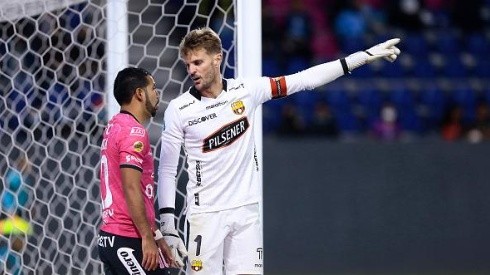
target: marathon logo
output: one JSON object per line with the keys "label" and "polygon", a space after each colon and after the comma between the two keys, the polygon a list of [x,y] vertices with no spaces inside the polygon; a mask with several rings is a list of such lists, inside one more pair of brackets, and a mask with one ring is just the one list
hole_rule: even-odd
{"label": "marathon logo", "polygon": [[225,102],[219,102],[215,104],[207,106],[206,105],[206,110],[207,110],[221,106],[226,104],[228,101],[223,101]]}
{"label": "marathon logo", "polygon": [[211,152],[211,151],[225,147],[231,144],[243,135],[249,127],[250,125],[248,121],[247,117],[243,117],[238,120],[226,125],[205,139],[204,140],[202,149],[203,153]]}
{"label": "marathon logo", "polygon": [[214,113],[198,118],[188,121],[188,126],[192,126],[206,121],[209,120],[216,118],[218,116]]}
{"label": "marathon logo", "polygon": [[195,100],[192,100],[194,101],[185,104],[179,107],[179,110],[182,110],[195,103]]}
{"label": "marathon logo", "polygon": [[117,256],[128,272],[130,274],[146,274],[145,272],[138,262],[133,254],[133,249],[125,247],[124,247],[117,249]]}

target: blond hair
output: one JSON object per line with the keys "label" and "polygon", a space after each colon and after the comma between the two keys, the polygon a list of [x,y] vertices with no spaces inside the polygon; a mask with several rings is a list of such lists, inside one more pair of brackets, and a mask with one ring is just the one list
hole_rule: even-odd
{"label": "blond hair", "polygon": [[191,51],[202,49],[206,50],[208,54],[217,54],[222,52],[222,47],[221,40],[216,32],[214,32],[211,28],[207,27],[203,27],[201,28],[195,29],[188,33],[182,40],[179,46],[180,55],[183,57],[187,55]]}

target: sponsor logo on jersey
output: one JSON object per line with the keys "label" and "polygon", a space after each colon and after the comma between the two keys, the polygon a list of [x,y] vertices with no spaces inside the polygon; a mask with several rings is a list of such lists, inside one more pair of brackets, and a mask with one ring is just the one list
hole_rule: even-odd
{"label": "sponsor logo on jersey", "polygon": [[242,83],[238,84],[237,86],[231,87],[228,89],[230,91],[237,90],[241,88],[244,88],[244,84]]}
{"label": "sponsor logo on jersey", "polygon": [[242,117],[242,118],[224,126],[220,129],[215,132],[211,135],[204,139],[202,151],[205,153],[227,146],[231,144],[243,135],[249,127],[250,125],[248,121],[247,117]]}
{"label": "sponsor logo on jersey", "polygon": [[206,105],[206,110],[207,110],[221,106],[226,104],[229,101],[222,101],[224,102],[220,102],[207,106]]}
{"label": "sponsor logo on jersey", "polygon": [[200,204],[199,193],[195,193],[194,196],[195,205],[199,206]]}
{"label": "sponsor logo on jersey", "polygon": [[105,223],[109,222],[107,220],[114,215],[114,210],[109,208],[107,208],[102,211],[102,218],[104,223]]}
{"label": "sponsor logo on jersey", "polygon": [[196,174],[197,186],[201,186],[202,185],[201,170],[201,161],[196,161]]}
{"label": "sponsor logo on jersey", "polygon": [[135,162],[141,164],[143,163],[143,160],[139,158],[132,155],[128,155],[130,154],[126,155],[126,162],[128,163]]}
{"label": "sponsor logo on jersey", "polygon": [[101,146],[101,150],[105,150],[107,149],[108,139],[106,138],[105,137],[102,141]]}
{"label": "sponsor logo on jersey", "polygon": [[114,236],[102,236],[98,235],[97,238],[98,246],[103,247],[113,247],[114,245]]}
{"label": "sponsor logo on jersey", "polygon": [[257,248],[258,257],[259,263],[255,263],[255,265],[253,266],[260,268],[262,267],[262,263],[261,263],[263,256],[263,249],[264,248],[261,247]]}
{"label": "sponsor logo on jersey", "polygon": [[202,262],[201,260],[192,260],[191,265],[192,270],[197,271],[203,270],[202,269],[203,267]]}
{"label": "sponsor logo on jersey", "polygon": [[245,107],[242,101],[240,99],[239,101],[233,102],[231,105],[232,109],[235,114],[240,115],[245,111]]}
{"label": "sponsor logo on jersey", "polygon": [[145,129],[140,127],[132,127],[130,132],[130,136],[141,136],[141,137],[145,136]]}
{"label": "sponsor logo on jersey", "polygon": [[254,158],[256,169],[256,171],[259,171],[259,164],[257,155],[255,146],[254,149]]}
{"label": "sponsor logo on jersey", "polygon": [[139,141],[136,141],[133,145],[133,147],[134,151],[139,153],[140,151],[141,153],[144,148],[144,146],[143,142]]}
{"label": "sponsor logo on jersey", "polygon": [[111,123],[109,123],[106,128],[105,131],[106,136],[108,134],[109,134],[110,131],[113,126],[113,124]]}
{"label": "sponsor logo on jersey", "polygon": [[256,250],[258,254],[258,259],[261,260],[263,256],[263,249],[262,247],[258,247],[260,248],[256,248],[258,249]]}
{"label": "sponsor logo on jersey", "polygon": [[153,199],[154,197],[154,186],[153,182],[150,183],[145,186],[145,195],[148,197],[146,198]]}
{"label": "sponsor logo on jersey", "polygon": [[146,274],[133,254],[133,249],[125,247],[122,247],[117,250],[117,255],[119,259],[129,273],[130,274]]}
{"label": "sponsor logo on jersey", "polygon": [[179,107],[179,110],[182,110],[186,108],[195,103],[195,100],[192,100],[194,101],[185,104]]}
{"label": "sponsor logo on jersey", "polygon": [[213,113],[199,118],[193,119],[188,121],[188,126],[192,126],[206,121],[209,120],[213,119],[217,117],[216,113]]}

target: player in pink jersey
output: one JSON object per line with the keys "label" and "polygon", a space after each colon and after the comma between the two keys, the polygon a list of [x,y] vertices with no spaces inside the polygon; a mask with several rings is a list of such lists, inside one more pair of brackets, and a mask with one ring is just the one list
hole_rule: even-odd
{"label": "player in pink jersey", "polygon": [[168,246],[156,226],[154,205],[155,191],[153,158],[148,133],[142,124],[148,121],[151,117],[155,116],[159,101],[159,94],[156,88],[154,78],[146,71],[139,68],[126,68],[117,74],[114,84],[114,95],[121,108],[121,112],[115,115],[109,122],[105,130],[101,146],[100,187],[102,203],[102,223],[97,241],[99,249],[99,256],[104,265],[104,273],[109,274],[167,274],[163,268],[176,266]]}

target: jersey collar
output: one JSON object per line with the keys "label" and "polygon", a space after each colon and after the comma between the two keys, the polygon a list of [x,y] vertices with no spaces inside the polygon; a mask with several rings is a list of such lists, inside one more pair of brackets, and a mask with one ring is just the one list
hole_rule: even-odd
{"label": "jersey collar", "polygon": [[[197,89],[193,86],[190,89],[189,93],[193,96],[200,101],[201,99],[201,95]],[[227,92],[227,81],[226,79],[222,79],[222,81],[223,91]]]}
{"label": "jersey collar", "polygon": [[131,115],[137,122],[141,124],[135,116],[131,113],[125,110],[121,110],[120,113],[125,114]]}

